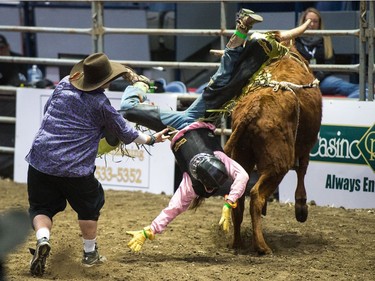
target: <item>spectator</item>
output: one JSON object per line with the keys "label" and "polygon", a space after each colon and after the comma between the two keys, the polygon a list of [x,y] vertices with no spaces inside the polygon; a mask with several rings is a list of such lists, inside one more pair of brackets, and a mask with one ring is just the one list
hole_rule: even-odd
{"label": "spectator", "polygon": [[[27,78],[27,66],[23,64],[6,62],[0,62],[0,85],[19,86],[26,85],[27,81],[26,76]],[[0,34],[0,56],[13,56],[18,57],[22,55],[12,51],[9,44],[7,40],[4,36]]]}
{"label": "spectator", "polygon": [[43,275],[47,258],[51,248],[49,241],[53,216],[65,209],[68,202],[78,215],[78,223],[83,237],[83,252],[82,265],[89,267],[103,262],[106,259],[99,254],[96,241],[97,233],[97,222],[104,203],[104,193],[101,184],[94,176],[96,158],[100,139],[104,136],[104,130],[108,130],[125,144],[133,142],[151,145],[157,142],[163,142],[168,138],[163,135],[167,130],[150,135],[139,132],[129,126],[125,120],[111,105],[104,92],[112,80],[124,75],[129,75],[133,71],[118,63],[110,61],[104,53],[95,53],[73,66],[69,76],[64,77],[59,83],[47,102],[44,111],[44,117],[26,159],[29,164],[27,183],[28,187],[29,213],[36,236],[37,241],[30,267],[31,274],[37,276]]}
{"label": "spectator", "polygon": [[[335,56],[330,36],[324,36],[314,35],[316,36],[302,37],[297,37],[295,40],[297,49],[305,59],[309,61],[312,64],[335,64]],[[344,96],[350,98],[359,98],[359,84],[354,84],[334,75],[331,72],[321,71],[314,72],[317,79],[320,80],[320,89],[323,95],[333,95]],[[311,7],[305,10],[302,14],[300,20],[300,24],[303,24],[306,20],[310,19],[311,21],[308,27],[309,30],[320,30],[324,29],[323,21],[320,12],[316,9]]]}

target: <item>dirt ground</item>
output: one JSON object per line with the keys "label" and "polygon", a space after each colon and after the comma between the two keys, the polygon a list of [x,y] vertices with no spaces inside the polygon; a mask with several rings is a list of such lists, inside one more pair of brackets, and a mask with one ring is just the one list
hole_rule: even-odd
{"label": "dirt ground", "polygon": [[[274,251],[273,255],[259,256],[251,250],[251,227],[249,213],[247,208],[242,230],[245,242],[243,249],[236,253],[230,247],[232,236],[222,234],[217,225],[220,217],[223,200],[218,197],[208,199],[196,212],[188,211],[176,218],[162,235],[158,235],[154,241],[146,241],[141,253],[135,254],[130,252],[126,245],[130,238],[125,232],[129,230],[138,230],[148,225],[168,203],[170,196],[137,192],[119,191],[106,191],[106,201],[100,220],[98,241],[100,251],[108,260],[105,265],[89,268],[80,267],[82,244],[75,215],[70,207],[56,216],[51,239],[52,250],[47,262],[46,274],[40,279],[48,280],[135,280],[139,281],[146,280],[274,280],[375,280],[375,211],[362,209],[350,210],[309,205],[309,219],[303,225],[294,219],[294,206],[290,204],[281,204],[275,201],[268,204],[267,214],[263,219],[265,238]],[[31,232],[26,241],[7,257],[5,261],[6,280],[25,281],[39,279],[29,276],[29,263],[31,256],[28,251],[28,247],[35,247],[35,235]],[[26,185],[0,179],[0,212],[15,207],[28,208],[27,200]]]}

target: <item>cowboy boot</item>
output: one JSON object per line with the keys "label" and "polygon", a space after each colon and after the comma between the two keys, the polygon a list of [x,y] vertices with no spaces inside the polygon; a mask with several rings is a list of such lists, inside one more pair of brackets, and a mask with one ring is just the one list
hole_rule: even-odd
{"label": "cowboy boot", "polygon": [[164,124],[163,124],[160,118],[160,112],[159,107],[152,105],[146,104],[138,104],[128,109],[119,111],[122,116],[129,121],[138,124],[158,132],[168,127]]}
{"label": "cowboy boot", "polygon": [[256,14],[251,10],[247,9],[241,9],[237,14],[236,26],[236,30],[235,32],[230,39],[226,46],[226,47],[231,48],[235,48],[243,45],[247,37],[248,30],[252,28],[253,24],[264,21],[262,17]]}

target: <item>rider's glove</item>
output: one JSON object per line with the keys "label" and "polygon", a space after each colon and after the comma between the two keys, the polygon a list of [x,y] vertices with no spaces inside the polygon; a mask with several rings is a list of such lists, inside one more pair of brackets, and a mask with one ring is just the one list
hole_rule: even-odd
{"label": "rider's glove", "polygon": [[133,237],[127,244],[130,249],[134,252],[139,252],[141,249],[146,239],[154,240],[155,239],[155,235],[151,229],[149,225],[142,230],[138,231],[127,231],[126,234],[134,236]]}
{"label": "rider's glove", "polygon": [[225,197],[225,201],[224,205],[222,209],[222,214],[221,218],[219,222],[219,225],[222,226],[223,231],[225,232],[229,232],[229,230],[231,222],[231,209],[237,207],[237,203],[233,203],[228,200],[227,199],[227,194]]}

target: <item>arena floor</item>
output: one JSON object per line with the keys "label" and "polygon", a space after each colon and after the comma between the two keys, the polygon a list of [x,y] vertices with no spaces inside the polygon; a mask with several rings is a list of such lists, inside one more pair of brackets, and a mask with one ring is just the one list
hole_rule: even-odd
{"label": "arena floor", "polygon": [[[219,231],[218,224],[223,202],[221,198],[209,198],[196,212],[189,211],[181,215],[172,222],[164,234],[158,235],[154,241],[147,241],[140,254],[131,253],[126,245],[130,237],[124,233],[128,230],[138,230],[148,225],[151,221],[168,203],[169,196],[137,192],[117,191],[106,191],[106,201],[100,221],[98,240],[101,254],[108,258],[107,264],[91,268],[80,267],[82,245],[75,214],[70,208],[56,216],[51,241],[52,251],[47,263],[46,272],[42,279],[29,276],[29,263],[31,256],[27,248],[35,246],[35,236],[31,232],[24,244],[20,245],[4,262],[8,281],[63,280],[81,281],[90,280],[222,280],[271,280],[275,281],[288,280],[357,280],[366,281],[374,280],[375,272],[375,210],[347,210],[343,208],[334,208],[309,206],[309,218],[303,225],[294,219],[294,206],[275,202],[269,203],[267,216],[263,218],[265,238],[274,251],[273,255],[259,257],[251,248],[251,230],[249,214],[247,208],[242,230],[247,244],[237,254],[229,247],[232,235],[226,236]],[[26,186],[7,180],[0,180],[0,212],[16,206],[27,209],[27,199]]]}

